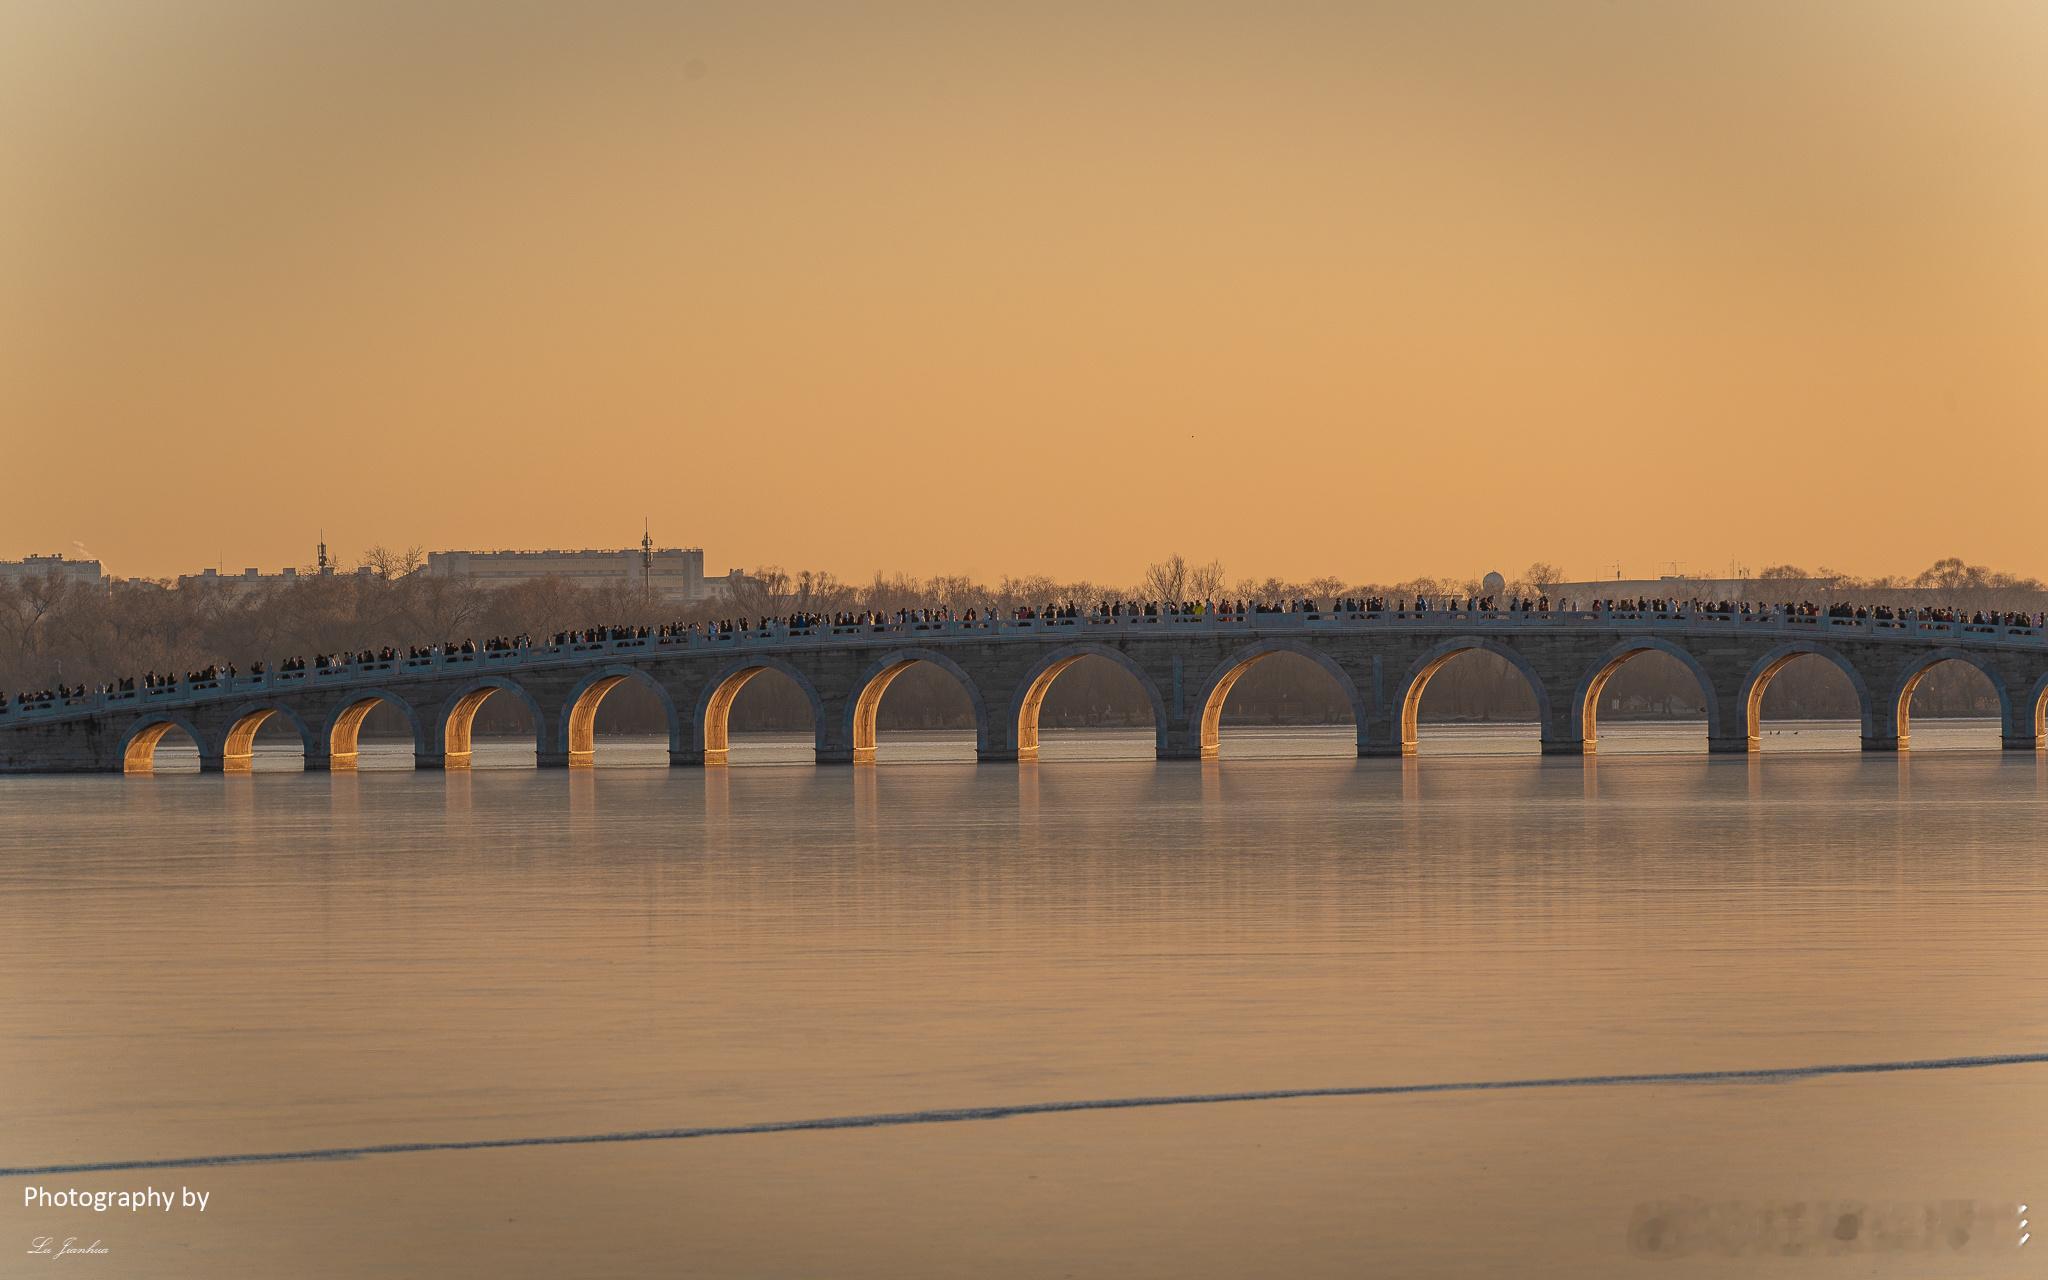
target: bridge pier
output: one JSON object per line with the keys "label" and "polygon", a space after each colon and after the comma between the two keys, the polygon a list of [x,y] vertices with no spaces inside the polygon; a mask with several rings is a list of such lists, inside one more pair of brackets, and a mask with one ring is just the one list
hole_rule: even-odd
{"label": "bridge pier", "polygon": [[2043,741],[2042,736],[2030,734],[2017,737],[2009,735],[2001,735],[2001,746],[2003,750],[2032,752],[2042,749]]}
{"label": "bridge pier", "polygon": [[1710,754],[1745,755],[1758,749],[1758,740],[1745,734],[1738,736],[1710,736],[1708,740],[1708,750]]}
{"label": "bridge pier", "polygon": [[1896,752],[1907,750],[1909,746],[1909,740],[1897,734],[1864,735],[1860,740],[1862,752]]}
{"label": "bridge pier", "polygon": [[[572,764],[571,753],[567,751],[545,750],[536,750],[536,766],[540,768],[567,768]],[[584,763],[588,764],[587,758]]]}
{"label": "bridge pier", "polygon": [[996,745],[977,749],[977,763],[1017,763],[1026,759],[1035,760],[1038,755],[1035,747],[1028,757],[1022,755],[1019,749],[1015,745],[1006,746]]}
{"label": "bridge pier", "polygon": [[1581,756],[1593,753],[1593,749],[1582,739],[1546,739],[1541,740],[1540,746],[1541,754],[1548,756]]}
{"label": "bridge pier", "polygon": [[726,749],[720,749],[715,752],[692,748],[670,749],[669,762],[671,767],[692,767],[719,766],[726,764]]}

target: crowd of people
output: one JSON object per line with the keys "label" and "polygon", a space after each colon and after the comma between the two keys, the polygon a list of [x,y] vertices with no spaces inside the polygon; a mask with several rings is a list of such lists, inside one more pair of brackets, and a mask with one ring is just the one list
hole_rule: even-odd
{"label": "crowd of people", "polygon": [[[53,688],[30,692],[19,692],[14,695],[13,706],[32,706],[64,701],[85,695],[88,691],[84,686],[71,686],[60,683]],[[4,709],[8,704],[7,694],[0,692],[0,709]]]}
{"label": "crowd of people", "polygon": [[529,647],[530,638],[522,633],[514,636],[491,636],[480,643],[474,639],[450,640],[439,644],[410,647],[406,656],[410,660],[436,658],[451,655],[469,655],[512,651]]}
{"label": "crowd of people", "polygon": [[668,624],[654,629],[644,626],[620,626],[596,627],[556,632],[551,642],[555,646],[578,644],[591,644],[630,639],[644,639],[656,633],[664,637],[674,634]]}
{"label": "crowd of people", "polygon": [[354,653],[337,653],[315,654],[314,665],[316,670],[326,670],[334,667],[396,661],[398,656],[394,647],[385,646],[380,650],[365,649]]}
{"label": "crowd of people", "polygon": [[[130,692],[140,688],[146,690],[177,688],[182,679],[176,673],[160,673],[152,670],[139,677],[125,677],[101,688],[101,693]],[[238,674],[238,669],[233,663],[223,665],[210,664],[204,668],[186,671],[181,682],[187,685],[217,681],[222,678],[232,678]],[[258,662],[251,670],[256,674],[261,674],[262,664]]]}
{"label": "crowd of people", "polygon": [[[1966,615],[1964,611],[1951,608],[1896,609],[1889,606],[1852,606],[1845,603],[1827,606],[1824,616],[1832,618],[1870,619],[1892,621],[1940,622],[1966,625],[2038,628],[2048,624],[2048,614],[2037,612],[2031,614],[2021,611],[1973,611]],[[1812,605],[1801,605],[1801,616],[1819,616]]]}
{"label": "crowd of people", "polygon": [[[1114,621],[1130,618],[1240,619],[1277,614],[1590,613],[1712,614],[1725,616],[1871,619],[2035,628],[2048,627],[2048,613],[2016,611],[1966,611],[1944,607],[1758,602],[1663,598],[1616,598],[1555,602],[1542,593],[1499,600],[1492,596],[1432,597],[1418,594],[1411,603],[1380,596],[1340,597],[1325,605],[1313,597],[1265,601],[1237,599],[1168,601],[1100,600],[1091,605],[1068,601],[1012,608],[939,606],[902,609],[791,613],[773,618],[740,617],[704,623],[594,626],[555,632],[549,643],[557,647],[653,638],[668,641],[762,633],[807,635],[821,628],[859,628],[1010,621]],[[46,705],[89,695],[188,688],[238,676],[237,666],[227,662],[179,674],[150,671],[91,689],[70,685],[0,697],[0,708]],[[532,637],[523,633],[410,647],[404,657],[411,660],[526,651],[533,646]],[[318,672],[400,659],[397,649],[387,645],[377,650],[314,654],[310,666]],[[308,671],[308,659],[294,656],[278,663],[280,673]],[[251,664],[251,675],[266,674],[264,663]]]}
{"label": "crowd of people", "polygon": [[[84,685],[73,686],[61,683],[50,689],[14,694],[13,705],[20,706],[40,705],[66,701],[95,694],[104,695],[142,690],[172,689],[180,686],[181,679],[176,673],[159,673],[152,670],[140,676],[125,677],[90,688]],[[187,686],[236,676],[239,672],[234,664],[218,665],[210,664],[205,668],[186,672],[181,681]],[[8,705],[7,695],[0,691],[0,708]],[[253,674],[262,674],[263,666],[259,662],[252,668]]]}

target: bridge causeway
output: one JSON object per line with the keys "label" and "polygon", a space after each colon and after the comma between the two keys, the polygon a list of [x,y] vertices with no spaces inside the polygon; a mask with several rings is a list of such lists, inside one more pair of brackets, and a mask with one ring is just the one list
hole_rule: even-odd
{"label": "bridge causeway", "polygon": [[786,627],[588,642],[356,663],[74,698],[0,710],[0,773],[147,771],[157,744],[175,727],[198,744],[203,771],[247,768],[258,727],[279,717],[301,737],[309,770],[353,767],[361,722],[377,704],[391,704],[410,725],[418,768],[467,766],[475,712],[493,696],[523,701],[533,722],[540,766],[589,764],[598,705],[627,680],[647,686],[663,708],[673,765],[721,765],[728,751],[727,716],[740,687],[766,670],[789,676],[811,703],[818,763],[864,763],[875,758],[877,709],[890,681],[919,661],[941,667],[961,683],[975,714],[978,757],[987,762],[1036,758],[1039,706],[1062,670],[1090,655],[1116,663],[1136,679],[1152,706],[1159,759],[1201,759],[1217,753],[1224,699],[1250,667],[1278,653],[1298,653],[1327,671],[1354,711],[1359,755],[1398,756],[1414,752],[1421,693],[1438,670],[1464,652],[1493,652],[1519,671],[1536,697],[1544,752],[1575,755],[1595,750],[1601,688],[1628,660],[1663,652],[1689,668],[1704,695],[1709,751],[1732,754],[1756,749],[1762,692],[1787,664],[1810,653],[1840,668],[1857,694],[1864,750],[1907,749],[1913,691],[1931,668],[1955,660],[1978,668],[1998,693],[2003,747],[2036,751],[2048,736],[2048,636],[2035,627],[1758,613],[1602,609],[1564,612],[1393,610],[1053,618]]}

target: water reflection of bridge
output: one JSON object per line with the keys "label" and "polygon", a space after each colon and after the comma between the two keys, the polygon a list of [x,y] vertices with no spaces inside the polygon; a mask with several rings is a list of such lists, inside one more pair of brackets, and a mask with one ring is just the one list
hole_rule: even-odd
{"label": "water reflection of bridge", "polygon": [[476,712],[494,696],[523,702],[531,717],[541,766],[589,763],[598,705],[627,681],[644,685],[663,710],[672,764],[709,766],[726,760],[728,716],[740,688],[765,672],[780,672],[800,689],[811,707],[819,763],[872,761],[878,708],[889,684],[915,663],[936,665],[959,682],[973,711],[979,759],[1028,760],[1037,755],[1039,707],[1062,670],[1095,656],[1127,670],[1150,701],[1160,759],[1204,758],[1217,752],[1221,713],[1232,686],[1261,660],[1294,653],[1323,668],[1352,707],[1360,755],[1401,755],[1414,751],[1422,690],[1449,661],[1478,650],[1498,655],[1526,680],[1537,705],[1543,751],[1568,755],[1594,750],[1601,689],[1627,661],[1661,652],[1686,667],[1700,686],[1712,752],[1754,750],[1763,692],[1785,665],[1809,655],[1838,667],[1856,693],[1865,750],[1906,749],[1913,691],[1932,668],[1955,661],[1977,668],[1996,692],[2004,747],[2036,750],[2048,732],[2048,640],[2041,628],[1764,614],[1598,610],[1590,612],[1308,612],[869,624],[543,645],[500,652],[395,659],[70,699],[0,712],[0,772],[146,771],[159,741],[176,730],[193,739],[204,770],[247,767],[258,728],[279,719],[302,739],[308,769],[352,767],[364,717],[386,703],[409,725],[419,768],[466,766]]}

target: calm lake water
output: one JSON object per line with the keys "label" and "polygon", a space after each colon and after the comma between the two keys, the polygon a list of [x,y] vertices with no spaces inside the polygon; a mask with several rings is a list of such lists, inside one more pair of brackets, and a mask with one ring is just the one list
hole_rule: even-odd
{"label": "calm lake water", "polygon": [[[659,742],[602,740],[597,770],[533,772],[530,745],[485,743],[474,771],[414,774],[396,744],[372,744],[360,773],[306,775],[283,753],[243,776],[113,777],[0,779],[0,1167],[727,1125],[1078,1099],[1765,1068],[2048,1050],[2043,855],[2048,759],[1997,750],[1991,724],[1916,722],[1914,753],[1864,757],[1844,726],[1779,725],[1757,758],[1708,759],[1699,726],[1607,728],[1597,760],[1539,758],[1531,726],[1427,728],[1420,760],[1353,759],[1347,730],[1228,731],[1223,762],[1156,764],[1144,732],[1049,733],[1040,765],[975,767],[966,737],[886,734],[879,767],[814,769],[802,739],[737,738],[731,769],[666,770]],[[2048,1064],[1910,1073],[1240,1102],[887,1127],[10,1178],[0,1274],[49,1274],[23,1247],[37,1235],[101,1240],[107,1255],[60,1260],[61,1274],[164,1277],[523,1276],[1935,1276],[2033,1274],[2010,1211],[2036,1197],[2048,1222]],[[1685,1221],[1691,1199],[1753,1214],[1820,1202],[1861,1205],[1862,1235],[1794,1258],[1686,1256],[1645,1223]],[[206,1190],[205,1214],[22,1208],[20,1186]],[[1874,1237],[1879,1215],[1968,1212],[1968,1242]]]}

